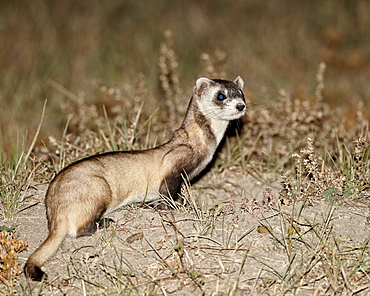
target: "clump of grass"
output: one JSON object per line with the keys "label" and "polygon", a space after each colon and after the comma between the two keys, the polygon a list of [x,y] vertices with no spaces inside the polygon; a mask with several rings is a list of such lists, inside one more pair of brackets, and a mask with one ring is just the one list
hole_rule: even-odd
{"label": "clump of grass", "polygon": [[342,194],[342,189],[344,185],[345,178],[339,172],[335,172],[329,168],[325,168],[325,163],[323,159],[315,153],[315,149],[311,138],[307,138],[307,146],[301,150],[301,154],[294,154],[293,156],[295,159],[297,167],[298,165],[297,171],[299,175],[298,178],[302,180],[300,192],[302,197],[305,198],[313,199],[317,197],[324,197],[329,191],[335,193]]}
{"label": "clump of grass", "polygon": [[27,176],[30,174],[22,174],[25,173],[22,169],[24,156],[24,152],[22,152],[24,148],[23,145],[19,145],[13,150],[18,152],[13,154],[13,160],[3,159],[1,165],[1,172],[2,172],[0,180],[1,210],[1,214],[3,219],[10,218],[18,208],[18,207],[22,200],[22,190],[27,180]]}
{"label": "clump of grass", "polygon": [[[41,128],[45,113],[46,101],[45,101],[39,125],[31,144],[27,151],[25,148],[25,140],[21,142],[17,140],[12,159],[0,159],[0,171],[3,172],[0,181],[0,188],[1,198],[0,203],[1,206],[0,211],[4,219],[8,219],[12,217],[24,199],[25,194],[33,179],[36,173],[41,168],[41,163],[37,160],[31,158],[32,151],[34,147]],[[1,158],[4,154],[0,152]]]}
{"label": "clump of grass", "polygon": [[[341,151],[342,159],[347,160],[340,164],[336,164],[333,169],[316,151],[311,138],[307,138],[307,145],[297,154],[293,154],[296,166],[296,177],[293,183],[286,174],[283,174],[282,179],[283,188],[280,192],[281,198],[284,201],[288,200],[292,201],[298,199],[312,201],[323,198],[328,202],[343,201],[349,201],[364,197],[370,186],[369,160],[370,146],[367,142],[366,138],[361,138],[356,141],[352,151],[344,150]],[[330,159],[334,157],[329,155]]]}

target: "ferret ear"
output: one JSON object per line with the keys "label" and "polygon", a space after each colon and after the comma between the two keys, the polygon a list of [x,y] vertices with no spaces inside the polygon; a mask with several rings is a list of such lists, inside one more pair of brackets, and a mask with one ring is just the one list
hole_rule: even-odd
{"label": "ferret ear", "polygon": [[243,89],[244,85],[244,81],[239,75],[233,82],[238,85],[239,88],[242,89]]}
{"label": "ferret ear", "polygon": [[210,79],[203,77],[201,78],[200,78],[196,81],[196,85],[193,90],[193,93],[199,97],[200,97],[212,82]]}

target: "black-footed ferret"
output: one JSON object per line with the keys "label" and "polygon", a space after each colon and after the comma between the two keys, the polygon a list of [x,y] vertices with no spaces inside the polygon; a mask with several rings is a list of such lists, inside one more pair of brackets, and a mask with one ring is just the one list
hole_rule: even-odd
{"label": "black-footed ferret", "polygon": [[241,118],[246,113],[246,105],[242,89],[245,84],[239,75],[233,82],[219,79],[213,80],[199,77],[193,90],[193,95],[189,104],[185,118],[180,128],[175,131],[173,137],[166,143],[153,149],[138,151],[111,152],[89,157],[76,162],[63,169],[51,182],[47,191],[45,200],[49,234],[47,238],[29,258],[26,263],[24,269],[25,274],[32,279],[40,281],[45,274],[41,269],[46,260],[54,254],[66,236],[77,237],[94,233],[97,229],[97,222],[106,214],[122,206],[137,202],[147,202],[159,199],[162,195],[175,197],[181,185],[183,172],[191,180],[196,176],[210,163],[218,146],[224,135],[230,121]]}

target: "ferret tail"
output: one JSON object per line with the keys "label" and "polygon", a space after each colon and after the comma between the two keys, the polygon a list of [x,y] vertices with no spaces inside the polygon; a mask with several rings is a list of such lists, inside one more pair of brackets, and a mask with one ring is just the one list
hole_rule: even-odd
{"label": "ferret tail", "polygon": [[43,278],[46,279],[46,274],[40,269],[43,265],[57,250],[63,241],[66,235],[67,235],[67,231],[66,227],[61,227],[53,231],[50,231],[49,235],[47,238],[36,250],[28,259],[24,267],[24,271],[25,275],[35,281],[41,281]]}

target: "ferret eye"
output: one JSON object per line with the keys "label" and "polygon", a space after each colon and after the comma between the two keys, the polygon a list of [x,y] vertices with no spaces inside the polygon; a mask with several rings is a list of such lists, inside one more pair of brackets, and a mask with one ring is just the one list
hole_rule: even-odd
{"label": "ferret eye", "polygon": [[226,99],[226,97],[223,93],[219,93],[217,97],[218,100],[222,101]]}

